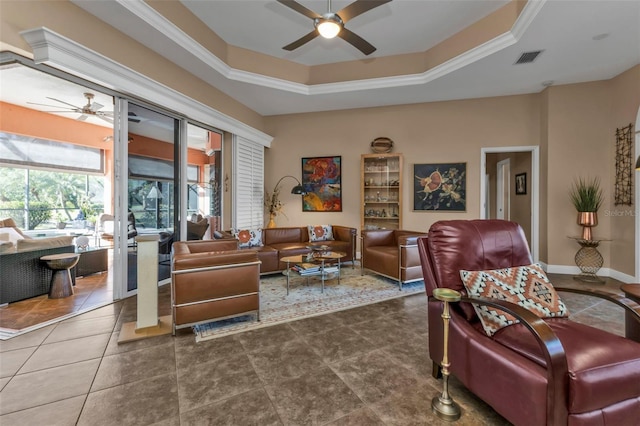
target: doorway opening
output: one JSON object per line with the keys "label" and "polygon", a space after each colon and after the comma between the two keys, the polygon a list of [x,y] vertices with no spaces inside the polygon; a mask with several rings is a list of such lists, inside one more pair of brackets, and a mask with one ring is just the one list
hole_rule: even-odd
{"label": "doorway opening", "polygon": [[[500,218],[517,222],[521,225],[529,242],[533,259],[536,263],[539,259],[539,158],[539,146],[513,146],[511,147],[490,147],[481,149],[481,191],[480,198],[482,202],[480,209],[480,218],[484,219],[493,218]],[[517,187],[515,181],[516,175],[525,186]]]}

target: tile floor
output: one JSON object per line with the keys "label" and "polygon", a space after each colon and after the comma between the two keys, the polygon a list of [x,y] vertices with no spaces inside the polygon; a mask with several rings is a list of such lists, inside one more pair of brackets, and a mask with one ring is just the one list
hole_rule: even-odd
{"label": "tile floor", "polygon": [[[1,425],[180,425],[203,424],[228,425],[395,425],[447,424],[431,414],[430,399],[441,391],[441,383],[430,376],[431,363],[427,350],[426,299],[424,295],[414,295],[354,309],[288,323],[198,343],[189,330],[181,330],[175,338],[169,335],[118,345],[117,340],[122,324],[136,319],[136,299],[130,298],[0,343],[0,421]],[[623,333],[623,310],[606,302],[598,302],[579,295],[564,293],[564,297],[575,319]],[[464,410],[459,425],[499,425],[508,423],[464,388],[453,378],[451,394]],[[168,285],[160,289],[161,315],[169,314]],[[552,281],[581,285],[564,276],[551,276]],[[611,279],[605,288],[616,291],[620,283]]]}
{"label": "tile floor", "polygon": [[25,330],[38,324],[47,322],[63,316],[92,309],[98,306],[103,306],[113,301],[112,268],[113,262],[111,261],[112,251],[109,249],[109,268],[107,272],[94,274],[76,278],[73,296],[57,299],[49,299],[47,294],[21,301],[16,302],[0,307],[0,330],[5,330],[9,336],[13,331]]}

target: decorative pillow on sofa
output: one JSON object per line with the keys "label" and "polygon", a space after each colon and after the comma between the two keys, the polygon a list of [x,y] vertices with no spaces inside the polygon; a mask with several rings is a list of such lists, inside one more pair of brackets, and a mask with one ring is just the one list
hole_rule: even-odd
{"label": "decorative pillow on sofa", "polygon": [[[460,274],[464,285],[470,297],[486,297],[509,301],[527,309],[542,318],[559,317],[568,317],[568,311],[539,264],[533,264],[519,267],[482,271],[469,271],[461,270]],[[487,306],[473,304],[474,308],[480,319],[486,334],[491,336],[502,328],[519,322],[515,317],[501,310]]]}
{"label": "decorative pillow on sofa", "polygon": [[238,239],[239,242],[238,247],[242,248],[249,247],[257,247],[263,245],[262,240],[262,228],[256,229],[233,229],[232,232],[234,238]]}
{"label": "decorative pillow on sofa", "polygon": [[332,225],[308,225],[309,240],[310,242],[334,240],[332,229]]}

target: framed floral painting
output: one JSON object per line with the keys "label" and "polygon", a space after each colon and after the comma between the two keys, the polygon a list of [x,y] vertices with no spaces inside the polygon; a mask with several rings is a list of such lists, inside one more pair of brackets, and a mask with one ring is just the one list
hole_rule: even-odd
{"label": "framed floral painting", "polygon": [[342,212],[341,183],[341,156],[330,156],[328,157],[318,157],[302,158],[302,184],[307,194],[303,198],[303,211]]}
{"label": "framed floral painting", "polygon": [[440,164],[414,164],[414,211],[466,211],[466,163],[442,163]]}

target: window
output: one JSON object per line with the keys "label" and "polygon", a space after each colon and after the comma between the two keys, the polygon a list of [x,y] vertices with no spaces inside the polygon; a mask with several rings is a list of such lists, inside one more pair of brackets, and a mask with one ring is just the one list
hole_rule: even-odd
{"label": "window", "polygon": [[58,142],[8,133],[0,132],[0,162],[8,164],[27,166],[34,166],[58,170],[62,169],[99,173],[104,174],[104,150]]}
{"label": "window", "polygon": [[94,224],[99,214],[104,208],[103,202],[104,196],[104,176],[62,171],[6,167],[0,166],[0,179],[3,183],[0,193],[0,217],[9,217],[14,219],[20,228],[27,230],[41,230],[52,229],[61,224],[70,224],[75,228],[84,228]]}

